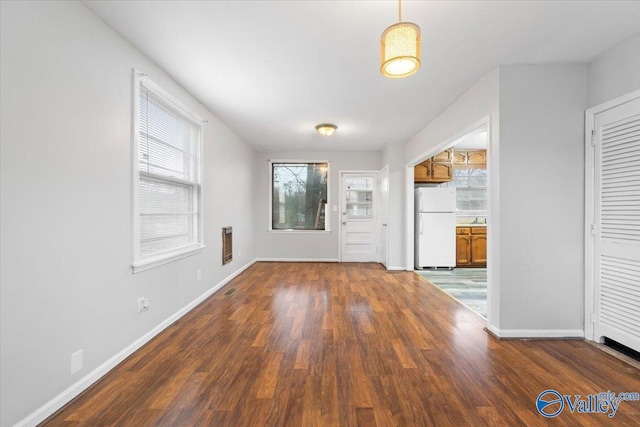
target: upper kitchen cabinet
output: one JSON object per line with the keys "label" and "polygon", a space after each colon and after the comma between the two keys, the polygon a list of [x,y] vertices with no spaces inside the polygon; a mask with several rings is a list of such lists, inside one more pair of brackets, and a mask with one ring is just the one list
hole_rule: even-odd
{"label": "upper kitchen cabinet", "polygon": [[430,182],[431,172],[431,162],[427,161],[419,164],[414,167],[414,178],[415,182]]}
{"label": "upper kitchen cabinet", "polygon": [[439,183],[451,181],[453,178],[453,165],[450,163],[441,163],[433,162],[431,165],[431,182],[437,182]]}
{"label": "upper kitchen cabinet", "polygon": [[414,183],[439,183],[448,182],[453,179],[453,150],[446,150],[434,156],[415,166],[414,171]]}
{"label": "upper kitchen cabinet", "polygon": [[485,166],[486,168],[486,150],[478,150],[476,151],[468,151],[467,154],[467,164],[470,165],[474,165]]}
{"label": "upper kitchen cabinet", "polygon": [[448,163],[452,162],[452,155],[453,151],[451,150],[446,150],[442,152],[438,154],[437,154],[431,158],[431,161],[434,162]]}
{"label": "upper kitchen cabinet", "polygon": [[458,168],[475,168],[477,169],[486,168],[486,150],[455,150],[452,154],[452,160],[454,165]]}
{"label": "upper kitchen cabinet", "polygon": [[453,154],[453,164],[457,166],[458,165],[466,165],[467,163],[467,151],[454,151]]}

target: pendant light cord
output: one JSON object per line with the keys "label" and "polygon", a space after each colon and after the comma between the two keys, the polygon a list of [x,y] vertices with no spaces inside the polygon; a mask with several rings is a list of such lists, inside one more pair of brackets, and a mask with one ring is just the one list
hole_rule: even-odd
{"label": "pendant light cord", "polygon": [[402,12],[401,0],[399,0],[399,5],[398,9],[399,13],[399,22],[402,22],[401,14]]}

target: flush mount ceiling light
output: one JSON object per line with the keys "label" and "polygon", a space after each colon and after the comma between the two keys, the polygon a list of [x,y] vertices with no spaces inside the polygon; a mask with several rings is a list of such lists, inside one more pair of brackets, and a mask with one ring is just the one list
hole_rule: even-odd
{"label": "flush mount ceiling light", "polygon": [[419,26],[410,22],[402,22],[401,9],[401,0],[399,0],[399,22],[390,26],[383,31],[381,38],[380,60],[381,64],[380,72],[386,77],[393,78],[401,78],[409,76],[417,72],[420,68],[421,44],[421,32]]}
{"label": "flush mount ceiling light", "polygon": [[332,124],[320,124],[315,127],[319,134],[320,134],[324,136],[329,136],[333,134],[337,128],[337,126]]}

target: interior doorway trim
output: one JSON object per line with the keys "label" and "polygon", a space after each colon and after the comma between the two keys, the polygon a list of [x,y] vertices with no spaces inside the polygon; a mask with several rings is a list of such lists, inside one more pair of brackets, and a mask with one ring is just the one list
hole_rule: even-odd
{"label": "interior doorway trim", "polygon": [[[405,261],[405,267],[406,271],[414,271],[414,205],[414,167],[423,161],[453,146],[456,141],[465,135],[484,125],[487,127],[487,157],[489,162],[491,158],[492,135],[491,122],[491,115],[487,115],[478,121],[459,132],[448,138],[439,144],[427,150],[407,163],[405,173],[406,180],[405,187],[406,230],[405,239],[406,244],[405,249],[406,258]],[[488,198],[488,216],[491,215],[491,190],[489,187]]]}
{"label": "interior doorway trim", "polygon": [[487,132],[487,162],[489,170],[489,178],[487,208],[487,217],[490,224],[487,231],[487,329],[497,336],[501,336],[503,332],[498,329],[500,314],[499,301],[500,279],[499,275],[500,263],[499,231],[500,223],[498,208],[499,204],[499,165],[497,159],[497,144],[493,137],[492,116],[489,114],[433,147],[427,150],[407,163],[405,173],[406,180],[405,187],[406,230],[405,239],[405,270],[414,271],[414,166],[440,152],[453,146],[456,141],[465,135],[482,126],[486,126]]}
{"label": "interior doorway trim", "polygon": [[[378,250],[380,254],[379,261],[388,271],[389,269],[389,251],[389,225],[390,221],[389,212],[389,165],[387,164],[379,171],[378,180],[378,189],[379,201],[378,205],[379,209],[379,216],[378,226],[380,230],[380,235],[378,247]],[[384,192],[386,192],[385,198],[382,197]],[[384,177],[386,177],[386,183],[383,182]],[[386,188],[382,187],[386,184]],[[385,215],[381,214],[385,211]],[[384,247],[384,254],[383,251],[383,245]]]}
{"label": "interior doorway trim", "polygon": [[585,191],[584,252],[584,335],[587,340],[595,341],[594,326],[596,321],[595,280],[595,228],[595,190],[594,186],[595,174],[595,148],[591,141],[595,130],[595,119],[596,115],[634,100],[640,97],[640,90],[636,90],[599,105],[590,108],[585,111]]}

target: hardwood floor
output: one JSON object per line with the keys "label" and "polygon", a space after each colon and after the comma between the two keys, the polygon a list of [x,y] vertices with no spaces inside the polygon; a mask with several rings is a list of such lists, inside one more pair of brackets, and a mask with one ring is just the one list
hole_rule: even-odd
{"label": "hardwood floor", "polygon": [[496,339],[484,331],[484,320],[415,274],[407,272],[389,273],[375,264],[257,263],[138,351],[44,424],[48,426],[84,425],[171,426],[431,426],[640,425],[640,402],[622,402],[613,420],[602,414],[573,414],[566,408],[558,417],[548,420],[537,413],[535,402],[539,393],[547,389],[584,396],[601,392],[640,392],[640,371],[580,340],[517,341]]}

